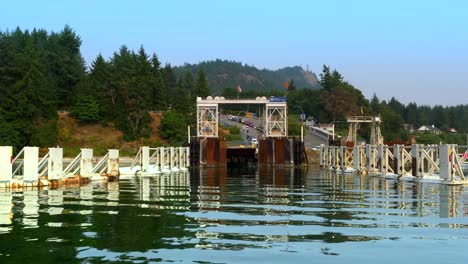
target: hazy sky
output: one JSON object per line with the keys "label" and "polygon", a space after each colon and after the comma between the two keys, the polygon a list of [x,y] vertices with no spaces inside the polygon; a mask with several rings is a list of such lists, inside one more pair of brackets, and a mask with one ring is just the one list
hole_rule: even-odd
{"label": "hazy sky", "polygon": [[297,1],[293,0],[281,1],[237,0],[227,1],[180,1],[176,0],[146,1],[89,0],[65,1],[34,1],[8,0],[1,3],[0,30],[13,29],[18,26],[24,29],[41,28],[51,31],[59,31],[67,23],[82,37],[82,52],[88,66],[99,52],[108,58],[124,44],[135,51],[142,44],[149,53],[156,52],[161,62],[177,65],[219,58],[238,61],[261,68],[276,69],[288,66],[303,65],[318,74],[325,63],[336,69],[352,84],[363,91],[364,95],[369,99],[375,92],[380,99],[389,99],[394,96],[404,103],[455,105],[468,103],[468,1],[423,1],[397,0],[383,1],[375,0],[363,1],[343,0]]}

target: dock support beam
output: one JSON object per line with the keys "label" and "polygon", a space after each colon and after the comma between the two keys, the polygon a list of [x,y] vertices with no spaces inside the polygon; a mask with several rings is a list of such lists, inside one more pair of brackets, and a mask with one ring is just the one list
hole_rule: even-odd
{"label": "dock support beam", "polygon": [[400,145],[394,145],[393,148],[394,162],[395,170],[396,174],[400,176],[403,174],[402,172],[401,154]]}
{"label": "dock support beam", "polygon": [[339,149],[340,153],[339,157],[340,155],[340,166],[339,166],[341,171],[345,171],[346,169],[346,146],[340,146]]}
{"label": "dock support beam", "polygon": [[61,148],[49,148],[48,172],[48,179],[51,180],[61,180],[63,175],[63,149]]}
{"label": "dock support beam", "polygon": [[446,144],[439,146],[439,156],[440,162],[439,166],[440,170],[439,177],[443,180],[447,181],[448,180],[452,180],[452,167],[450,154],[450,150],[451,146]]}
{"label": "dock support beam", "polygon": [[412,145],[412,175],[418,178],[421,178],[422,176],[421,166],[420,161],[421,161],[420,154],[420,146],[416,144],[414,145]]}
{"label": "dock support beam", "polygon": [[386,162],[388,161],[386,155],[386,149],[383,144],[379,144],[381,145],[378,145],[378,156],[377,161],[378,169],[381,174],[386,174],[387,172],[386,168],[387,170]]}
{"label": "dock support beam", "polygon": [[13,148],[10,146],[0,146],[0,182],[11,182],[12,180],[12,172]]}
{"label": "dock support beam", "polygon": [[112,176],[117,176],[120,174],[119,171],[119,150],[117,149],[110,149],[108,150],[109,154],[109,157],[107,163],[107,175]]}
{"label": "dock support beam", "polygon": [[26,182],[37,182],[38,180],[38,168],[39,152],[39,148],[37,147],[24,147],[24,156],[23,177],[23,181]]}
{"label": "dock support beam", "polygon": [[360,172],[361,170],[360,157],[361,159],[360,151],[360,147],[358,146],[354,146],[353,149],[353,166],[356,172]]}
{"label": "dock support beam", "polygon": [[331,164],[332,166],[330,167],[334,170],[336,170],[337,157],[336,156],[336,148],[337,147],[334,146],[330,147],[331,153]]}
{"label": "dock support beam", "polygon": [[144,146],[143,148],[142,146],[141,161],[141,171],[145,172],[148,171],[149,167],[150,160],[149,162],[150,155],[150,151],[148,146]]}
{"label": "dock support beam", "polygon": [[93,162],[92,164],[93,156],[93,149],[84,148],[82,149],[81,150],[80,170],[80,176],[85,177],[92,177],[93,173]]}

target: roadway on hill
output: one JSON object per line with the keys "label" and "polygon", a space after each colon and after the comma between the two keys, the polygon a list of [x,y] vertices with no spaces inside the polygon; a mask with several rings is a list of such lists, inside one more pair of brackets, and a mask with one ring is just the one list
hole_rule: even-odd
{"label": "roadway on hill", "polygon": [[[239,121],[229,120],[227,115],[220,115],[220,119],[219,122],[228,126],[238,126],[241,130],[241,134],[244,139],[249,138],[261,138],[262,132],[257,129],[260,125],[260,120],[251,118],[241,117],[244,122],[243,124]],[[318,146],[322,144],[327,144],[327,136],[322,133],[314,129],[305,127],[304,130],[304,143],[307,148],[312,148]],[[245,124],[249,121],[254,127],[250,127]]]}
{"label": "roadway on hill", "polygon": [[[237,119],[237,121],[228,119],[228,115],[220,115],[220,120],[218,121],[222,124],[229,126],[236,126],[240,128],[241,132],[241,136],[248,142],[250,138],[260,138],[262,134],[263,133],[256,128],[260,126],[260,121],[257,119],[250,119],[243,117],[241,117],[244,122],[245,123],[240,123],[242,122]],[[247,126],[247,122],[250,122],[251,126]]]}

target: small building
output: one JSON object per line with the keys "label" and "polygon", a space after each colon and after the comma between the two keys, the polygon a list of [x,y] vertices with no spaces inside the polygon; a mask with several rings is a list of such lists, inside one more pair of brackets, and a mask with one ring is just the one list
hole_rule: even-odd
{"label": "small building", "polygon": [[431,126],[427,125],[424,125],[422,126],[415,131],[421,133],[426,133],[441,134],[442,132],[442,131],[433,125]]}

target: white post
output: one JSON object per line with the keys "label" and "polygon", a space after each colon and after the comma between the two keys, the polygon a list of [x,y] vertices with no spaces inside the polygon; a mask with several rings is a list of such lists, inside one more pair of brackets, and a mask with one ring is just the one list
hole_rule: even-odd
{"label": "white post", "polygon": [[412,172],[413,176],[420,177],[422,176],[422,173],[420,171],[420,165],[419,145],[415,144],[416,145],[412,145],[412,167],[413,171]]}
{"label": "white post", "polygon": [[185,167],[184,164],[185,158],[184,160],[185,149],[183,147],[179,147],[177,148],[178,154],[178,161],[179,169],[183,169]]}
{"label": "white post", "polygon": [[38,180],[38,168],[39,152],[39,148],[37,147],[24,147],[24,161],[23,172],[24,170],[23,180],[26,182],[37,182]]}
{"label": "white post", "polygon": [[160,167],[160,151],[159,147],[154,149],[154,154],[151,156],[154,156],[154,166],[153,166],[155,173],[156,173],[160,172],[161,168]]}
{"label": "white post", "polygon": [[144,172],[148,171],[149,165],[149,161],[150,155],[149,147],[147,146],[143,146],[142,148],[141,157],[142,161],[140,170]]}
{"label": "white post", "polygon": [[439,146],[439,166],[440,170],[439,177],[444,180],[452,179],[451,178],[451,167],[450,154],[449,145],[445,144]]}
{"label": "white post", "polygon": [[346,169],[346,146],[340,146],[340,169],[343,171],[347,170]]}
{"label": "white post", "polygon": [[174,163],[175,154],[174,147],[170,147],[169,150],[170,148],[170,169],[172,172],[175,168]]}
{"label": "white post", "polygon": [[109,157],[107,163],[107,175],[112,176],[118,176],[119,174],[119,150],[117,149],[109,149]]}
{"label": "white post", "polygon": [[393,147],[393,151],[395,166],[395,171],[397,175],[401,176],[402,174],[402,166],[405,164],[402,164],[401,154],[400,145],[394,145]]}
{"label": "white post", "polygon": [[10,146],[0,146],[0,182],[11,182],[12,178],[12,168],[13,152],[13,148]]}
{"label": "white post", "polygon": [[160,171],[163,172],[164,172],[165,169],[166,171],[165,165],[166,167],[165,163],[165,159],[166,157],[165,152],[166,152],[164,147],[161,147],[159,148],[160,152]]}
{"label": "white post", "polygon": [[336,148],[337,147],[333,146],[329,148],[331,148],[331,164],[332,169],[336,169]]}
{"label": "white post", "polygon": [[379,166],[379,172],[383,174],[386,174],[386,149],[385,149],[383,144],[379,144],[381,145],[378,145],[378,160],[380,161]]}
{"label": "white post", "polygon": [[51,180],[58,180],[62,179],[63,173],[63,149],[61,148],[49,148],[48,170],[48,179]]}
{"label": "white post", "polygon": [[332,131],[333,129],[332,135],[332,139],[334,142],[335,136],[335,125],[333,122],[332,127]]}
{"label": "white post", "polygon": [[192,143],[191,142],[190,137],[190,126],[187,126],[188,138],[188,144]]}
{"label": "white post", "polygon": [[186,153],[186,157],[185,155],[186,161],[186,168],[190,167],[190,149],[191,148],[187,147],[185,149]]}
{"label": "white post", "polygon": [[93,165],[92,161],[93,157],[93,149],[84,148],[82,149],[81,150],[80,170],[80,176],[85,177],[92,177],[93,171]]}
{"label": "white post", "polygon": [[353,166],[356,172],[359,172],[361,170],[360,163],[360,147],[358,146],[354,146],[353,149]]}

